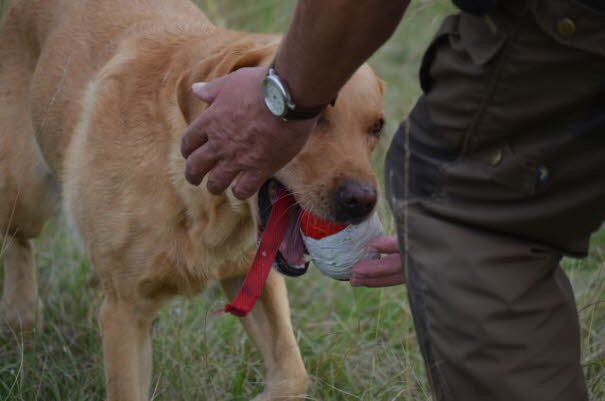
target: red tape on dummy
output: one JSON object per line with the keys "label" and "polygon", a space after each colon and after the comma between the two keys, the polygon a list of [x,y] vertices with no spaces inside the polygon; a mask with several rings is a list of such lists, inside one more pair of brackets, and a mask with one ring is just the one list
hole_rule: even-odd
{"label": "red tape on dummy", "polygon": [[318,217],[305,210],[301,211],[301,230],[305,236],[310,237],[314,239],[319,240],[337,233],[346,228],[348,224],[335,223]]}
{"label": "red tape on dummy", "polygon": [[272,265],[275,260],[280,245],[284,239],[289,220],[288,216],[290,209],[296,202],[294,198],[289,192],[282,188],[277,195],[277,201],[273,204],[271,212],[265,228],[262,234],[259,247],[252,265],[239,292],[233,301],[225,307],[224,311],[239,317],[245,317],[254,306],[257,300],[261,295]]}

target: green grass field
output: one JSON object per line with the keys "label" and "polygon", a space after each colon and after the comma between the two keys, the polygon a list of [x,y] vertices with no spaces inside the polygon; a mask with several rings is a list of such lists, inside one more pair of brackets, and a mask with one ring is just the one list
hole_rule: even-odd
{"label": "green grass field", "polygon": [[[333,281],[313,271],[300,279],[288,279],[294,327],[311,380],[309,400],[421,401],[431,399],[416,341],[404,287],[384,289],[352,289],[349,285]],[[43,330],[28,338],[0,338],[0,400],[81,401],[104,399],[101,347],[97,324],[97,309],[102,298],[94,283],[92,267],[71,241],[59,218],[48,225],[42,238],[36,242],[40,292],[45,308],[45,325]],[[192,299],[177,299],[162,310],[153,327],[154,363],[153,400],[230,401],[250,399],[262,389],[263,368],[259,353],[255,351],[236,318],[225,316],[212,316],[208,313],[224,305],[225,299],[216,287]],[[422,52],[445,14],[452,9],[446,0],[415,0],[406,19],[390,41],[370,62],[388,85],[386,105],[390,134],[411,108],[420,91],[417,78],[417,72]],[[605,232],[595,236],[590,257],[584,260],[565,260],[565,266],[575,288],[582,324],[583,362],[593,401],[605,401]],[[279,32],[286,27],[295,0],[199,0],[200,5],[217,24],[250,31]],[[391,216],[382,204],[382,218],[392,231]],[[381,170],[381,155],[376,155],[377,170]],[[387,146],[391,136],[385,135],[382,150]]]}

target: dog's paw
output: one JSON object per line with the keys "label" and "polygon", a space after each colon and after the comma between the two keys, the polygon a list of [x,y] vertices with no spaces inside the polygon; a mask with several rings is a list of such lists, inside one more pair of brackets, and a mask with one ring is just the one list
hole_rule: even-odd
{"label": "dog's paw", "polygon": [[277,395],[273,395],[263,392],[263,393],[254,398],[252,401],[302,401],[307,399],[306,395],[305,394],[295,395],[285,395],[281,396]]}
{"label": "dog's paw", "polygon": [[9,337],[22,334],[30,333],[37,329],[41,329],[43,322],[43,306],[41,302],[38,302],[37,306],[20,305],[16,306],[7,304],[4,302],[0,302],[0,337]]}
{"label": "dog's paw", "polygon": [[[301,374],[300,377],[274,381],[272,385],[267,385],[264,391],[251,401],[302,401],[307,399],[306,394],[308,386],[308,378],[306,374]],[[276,383],[280,383],[277,386]]]}

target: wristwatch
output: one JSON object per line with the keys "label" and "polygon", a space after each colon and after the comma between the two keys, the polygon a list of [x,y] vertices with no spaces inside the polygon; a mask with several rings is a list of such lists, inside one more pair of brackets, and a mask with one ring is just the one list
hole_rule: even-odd
{"label": "wristwatch", "polygon": [[286,121],[293,120],[302,120],[314,118],[320,114],[327,106],[327,104],[313,107],[298,107],[295,103],[289,89],[286,84],[279,76],[274,65],[271,65],[263,81],[262,86],[265,104],[271,113],[276,116],[281,118]]}

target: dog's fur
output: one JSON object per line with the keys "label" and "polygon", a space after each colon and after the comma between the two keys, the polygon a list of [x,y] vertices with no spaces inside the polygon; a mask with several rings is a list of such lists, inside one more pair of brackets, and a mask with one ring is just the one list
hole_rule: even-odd
{"label": "dog's fur", "polygon": [[[147,399],[151,374],[150,324],[156,311],[170,296],[198,294],[212,280],[219,280],[229,296],[234,296],[255,253],[259,218],[256,200],[240,201],[229,195],[213,196],[203,188],[190,186],[184,179],[184,162],[179,152],[180,137],[190,122],[206,107],[191,94],[190,84],[222,76],[240,67],[269,64],[280,40],[277,36],[240,33],[217,28],[188,0],[16,0],[4,19],[0,33],[0,224],[2,235],[5,276],[0,318],[15,329],[30,329],[34,324],[39,310],[31,239],[38,236],[46,220],[55,212],[62,192],[64,209],[96,268],[106,297],[100,312],[108,399],[116,401],[142,401]],[[366,65],[350,80],[300,155],[276,175],[295,195],[302,206],[328,218],[330,201],[338,182],[352,178],[377,184],[368,159],[378,140],[369,132],[381,115],[382,85]],[[306,392],[307,377],[291,326],[285,286],[281,277],[271,272],[263,295],[252,312],[242,323],[262,353],[267,367],[266,387],[257,400],[296,399]]]}

